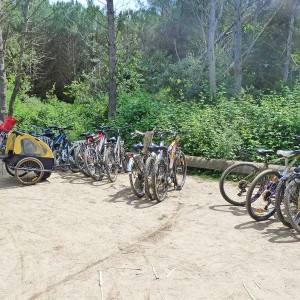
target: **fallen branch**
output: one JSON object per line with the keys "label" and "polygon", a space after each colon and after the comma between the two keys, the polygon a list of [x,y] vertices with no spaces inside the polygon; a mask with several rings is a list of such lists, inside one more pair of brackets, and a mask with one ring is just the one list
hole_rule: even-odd
{"label": "fallen branch", "polygon": [[254,300],[256,300],[252,294],[250,293],[245,284],[243,284],[244,287],[248,293],[250,297]]}
{"label": "fallen branch", "polygon": [[153,264],[151,262],[153,272],[154,272],[156,279],[159,279],[159,277],[155,269]]}
{"label": "fallen branch", "polygon": [[180,267],[182,266],[179,266],[173,269],[168,273],[166,277],[168,278],[174,271]]}
{"label": "fallen branch", "polygon": [[160,290],[158,289],[159,292],[162,299],[164,300],[165,299],[162,294]]}
{"label": "fallen branch", "polygon": [[101,270],[97,271],[99,272],[99,284],[101,291],[101,300],[103,300],[104,299],[103,288],[102,273],[102,271]]}

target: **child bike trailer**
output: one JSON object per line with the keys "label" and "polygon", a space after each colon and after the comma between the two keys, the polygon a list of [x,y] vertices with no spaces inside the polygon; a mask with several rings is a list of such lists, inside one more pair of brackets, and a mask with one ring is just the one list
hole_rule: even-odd
{"label": "child bike trailer", "polygon": [[53,154],[48,145],[39,139],[30,135],[16,131],[10,133],[7,140],[5,154],[2,158],[6,165],[9,173],[17,178],[23,185],[31,185],[36,183],[43,179],[48,178],[53,170],[54,164],[54,159]]}

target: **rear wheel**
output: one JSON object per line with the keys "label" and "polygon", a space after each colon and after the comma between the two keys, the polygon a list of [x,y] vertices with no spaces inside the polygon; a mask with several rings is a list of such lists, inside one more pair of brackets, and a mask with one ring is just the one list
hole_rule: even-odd
{"label": "rear wheel", "polygon": [[137,157],[133,158],[133,164],[132,162],[131,172],[129,175],[130,184],[132,189],[137,197],[142,198],[145,194],[145,187],[144,168],[144,164],[141,158],[142,157]]}
{"label": "rear wheel", "polygon": [[219,189],[222,196],[227,202],[233,205],[238,206],[245,206],[246,202],[246,196],[249,186],[260,170],[261,169],[250,163],[238,163],[229,167],[225,170],[221,176],[219,184]]}
{"label": "rear wheel", "polygon": [[75,151],[77,147],[72,147],[69,152],[69,165],[70,163],[69,167],[70,169],[73,173],[77,173],[81,171],[80,170],[76,163],[75,156],[76,151]]}
{"label": "rear wheel", "polygon": [[275,198],[276,192],[279,182],[280,175],[278,171],[272,170],[265,170],[258,175],[253,181],[250,186],[246,196],[246,207],[249,214],[254,220],[261,221],[269,219],[275,212]]}
{"label": "rear wheel", "polygon": [[58,168],[62,170],[60,171],[66,172],[69,168],[69,167],[66,162],[63,158],[62,152],[59,150],[54,150],[53,152],[54,160],[54,164],[55,168]]}
{"label": "rear wheel", "polygon": [[28,157],[23,159],[18,162],[15,168],[15,176],[18,180],[21,183],[25,185],[32,185],[38,183],[42,178],[44,174],[44,168],[42,164],[38,159],[30,157]]}
{"label": "rear wheel", "polygon": [[85,150],[86,150],[84,146],[80,146],[80,147],[75,149],[75,160],[76,164],[78,167],[81,173],[85,175],[87,177],[91,176],[90,175],[88,171],[85,166],[84,157]]}

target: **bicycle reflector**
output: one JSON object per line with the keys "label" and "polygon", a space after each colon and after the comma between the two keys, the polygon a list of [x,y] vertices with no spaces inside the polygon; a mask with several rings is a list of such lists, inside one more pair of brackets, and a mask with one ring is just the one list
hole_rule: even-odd
{"label": "bicycle reflector", "polygon": [[131,152],[127,153],[126,154],[127,159],[129,159],[133,157],[135,155]]}

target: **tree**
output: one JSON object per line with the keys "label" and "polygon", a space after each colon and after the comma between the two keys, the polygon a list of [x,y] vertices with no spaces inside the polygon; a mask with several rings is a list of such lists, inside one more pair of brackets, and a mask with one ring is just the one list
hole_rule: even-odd
{"label": "tree", "polygon": [[20,50],[19,54],[17,67],[17,71],[14,88],[10,99],[9,105],[9,109],[8,113],[11,117],[12,116],[14,111],[14,103],[16,99],[18,93],[20,89],[22,84],[23,72],[23,68],[25,49],[26,38],[28,29],[29,19],[29,8],[31,0],[25,0],[22,11],[23,17],[23,23],[22,30],[20,38]]}
{"label": "tree", "polygon": [[291,59],[292,43],[292,36],[294,28],[294,22],[298,4],[299,4],[299,0],[293,0],[293,3],[291,8],[290,17],[289,29],[288,34],[286,50],[286,56],[284,68],[283,77],[283,81],[287,81],[290,73],[291,67],[290,68],[291,63]]}
{"label": "tree", "polygon": [[242,76],[242,35],[241,8],[241,0],[235,0],[235,4],[234,9],[235,13],[234,32],[234,63],[235,85],[235,93],[238,94],[241,92]]}
{"label": "tree", "polygon": [[211,0],[210,3],[210,14],[209,21],[208,42],[208,56],[209,74],[210,90],[212,99],[215,95],[216,91],[216,85],[215,56],[215,45],[214,47],[215,40],[215,36],[216,8],[216,4],[215,0]]}
{"label": "tree", "polygon": [[2,35],[2,31],[1,22],[0,24],[0,119],[4,120],[6,113],[6,88],[5,83],[6,77],[4,59],[3,40]]}
{"label": "tree", "polygon": [[109,102],[108,117],[111,118],[113,117],[116,111],[117,95],[116,91],[117,87],[116,80],[116,45],[114,13],[114,5],[113,0],[107,0],[107,7],[108,29],[108,38],[109,60]]}

